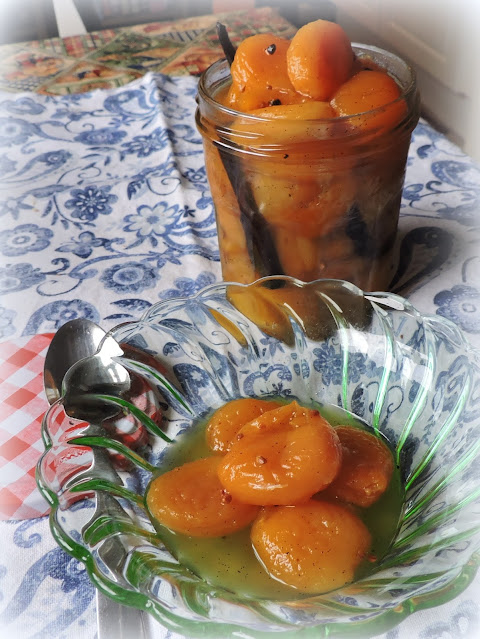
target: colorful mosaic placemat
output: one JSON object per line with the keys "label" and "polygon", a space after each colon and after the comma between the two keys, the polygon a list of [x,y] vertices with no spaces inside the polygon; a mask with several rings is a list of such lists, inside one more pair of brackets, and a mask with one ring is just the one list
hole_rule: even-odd
{"label": "colorful mosaic placemat", "polygon": [[150,71],[159,72],[171,75],[198,75],[212,63],[223,56],[216,34],[215,26],[218,19],[226,24],[233,42],[237,43],[252,33],[271,32],[290,38],[297,29],[271,8],[265,7],[222,14],[201,16],[167,22],[158,22],[101,31],[79,36],[57,38],[0,46],[0,89],[16,92],[30,91],[48,94],[62,95],[122,86]]}

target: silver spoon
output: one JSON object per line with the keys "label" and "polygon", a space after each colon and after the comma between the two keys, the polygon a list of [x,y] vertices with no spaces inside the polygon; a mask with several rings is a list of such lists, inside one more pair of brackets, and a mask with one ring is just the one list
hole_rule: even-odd
{"label": "silver spoon", "polygon": [[52,340],[46,356],[44,368],[44,384],[46,396],[50,404],[63,397],[65,410],[69,416],[91,422],[98,422],[117,413],[117,407],[95,399],[92,395],[99,394],[119,397],[130,388],[130,377],[127,370],[112,358],[123,354],[122,350],[113,337],[107,335],[103,329],[90,320],[80,318],[68,322],[59,329]]}
{"label": "silver spoon", "polygon": [[[130,387],[130,379],[127,370],[112,358],[123,353],[117,342],[95,323],[87,319],[79,318],[65,323],[55,334],[46,355],[44,367],[44,387],[47,400],[51,404],[63,396],[65,411],[72,417],[91,422],[102,420],[115,414],[119,409],[115,406],[110,406],[89,397],[93,393],[119,396]],[[103,594],[97,589],[96,594],[98,639],[147,639],[144,616],[141,610],[121,605]]]}

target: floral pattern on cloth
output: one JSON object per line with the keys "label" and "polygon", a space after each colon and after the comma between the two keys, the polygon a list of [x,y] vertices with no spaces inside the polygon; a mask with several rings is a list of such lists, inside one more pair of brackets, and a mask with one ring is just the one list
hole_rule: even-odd
{"label": "floral pattern on cloth", "polygon": [[[149,74],[119,89],[59,97],[30,94],[0,94],[0,340],[53,331],[75,317],[87,317],[107,328],[138,317],[156,301],[191,295],[221,278],[214,212],[206,177],[201,139],[194,122],[196,79]],[[394,291],[408,298],[419,310],[449,318],[464,330],[474,346],[480,346],[480,170],[465,154],[422,120],[414,133],[408,162],[400,222],[400,262],[393,284]],[[58,547],[50,534],[47,517],[23,522],[0,522],[0,532],[4,549],[0,563],[0,629],[19,639],[95,639],[95,592],[83,566]],[[380,636],[384,639],[437,639],[441,636],[472,639],[480,634],[480,581],[478,577],[464,593],[448,604],[410,616],[398,627]],[[149,620],[152,639],[173,639],[175,635]],[[325,354],[319,349],[316,355],[319,367]],[[264,348],[273,348],[266,337]]]}
{"label": "floral pattern on cloth", "polygon": [[196,279],[201,273],[219,276],[219,261],[214,213],[206,178],[201,140],[193,121],[197,79],[149,75],[121,90],[55,98],[39,96],[0,97],[0,146],[1,150],[0,223],[3,230],[0,240],[0,329],[5,337],[12,334],[30,334],[56,329],[69,318],[85,316],[107,325],[131,318],[161,298],[161,292],[168,287],[168,274],[179,269]]}

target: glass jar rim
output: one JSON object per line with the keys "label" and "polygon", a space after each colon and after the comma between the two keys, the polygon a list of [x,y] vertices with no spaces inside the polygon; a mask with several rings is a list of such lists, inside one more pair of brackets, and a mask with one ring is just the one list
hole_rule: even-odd
{"label": "glass jar rim", "polygon": [[[400,84],[401,93],[396,99],[370,110],[342,116],[309,119],[301,120],[306,125],[313,123],[342,123],[361,116],[374,115],[381,112],[385,109],[402,101],[414,95],[417,90],[416,75],[415,69],[405,60],[394,53],[373,45],[352,42],[352,48],[354,52],[364,54],[375,53],[403,65],[405,72],[408,76],[409,80],[405,87]],[[201,75],[198,86],[198,96],[212,108],[217,110],[221,113],[236,118],[240,117],[246,122],[271,122],[273,118],[263,117],[261,115],[238,111],[219,102],[210,94],[206,83],[208,76],[224,67],[228,67],[227,59],[223,58],[210,65]],[[395,80],[400,81],[393,74],[389,73]],[[281,117],[285,122],[291,119]]]}

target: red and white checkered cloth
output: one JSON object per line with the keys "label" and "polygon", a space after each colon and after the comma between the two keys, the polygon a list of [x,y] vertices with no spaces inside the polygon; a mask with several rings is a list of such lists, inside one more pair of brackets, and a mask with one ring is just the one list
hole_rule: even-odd
{"label": "red and white checkered cloth", "polygon": [[48,512],[49,508],[47,503],[40,494],[35,484],[35,468],[38,460],[44,449],[41,437],[41,422],[48,405],[43,388],[43,371],[45,356],[53,334],[39,334],[0,343],[0,519],[26,519],[43,516]]}
{"label": "red and white checkered cloth", "polygon": [[[42,418],[48,407],[43,385],[43,371],[45,359],[53,334],[40,334],[35,336],[23,337],[0,343],[0,519],[27,519],[44,516],[49,512],[49,507],[37,488],[35,480],[36,465],[44,449],[41,433]],[[147,442],[148,434],[143,425],[132,415],[119,415],[114,419],[115,437],[120,441],[133,449]],[[130,399],[152,419],[161,424],[162,415],[151,391],[132,380]],[[69,470],[69,464],[62,465],[62,461],[75,457],[81,447],[70,446],[65,450],[64,444],[59,451],[55,448],[50,451],[48,459],[52,460],[54,471],[60,475]],[[118,469],[128,468],[130,463],[122,454],[111,451],[112,461]],[[59,426],[63,429],[69,428],[61,420]],[[84,421],[76,425],[85,426]],[[55,429],[55,423],[50,425]]]}

